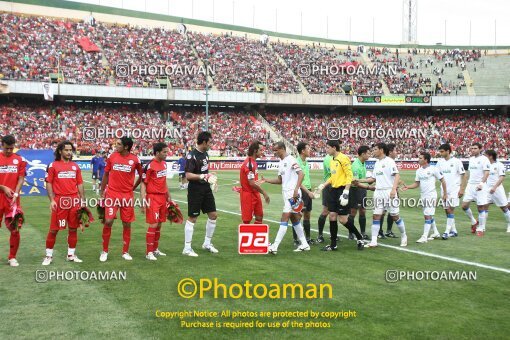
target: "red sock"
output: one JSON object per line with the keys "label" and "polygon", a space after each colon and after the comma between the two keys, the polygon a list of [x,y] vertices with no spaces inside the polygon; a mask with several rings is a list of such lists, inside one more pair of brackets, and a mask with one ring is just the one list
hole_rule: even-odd
{"label": "red sock", "polygon": [[129,249],[130,242],[131,238],[131,230],[130,226],[129,228],[124,227],[123,230],[123,254],[126,253],[128,253]]}
{"label": "red sock", "polygon": [[57,232],[53,233],[50,231],[49,231],[47,236],[46,243],[46,248],[49,249],[53,249],[56,241]]}
{"label": "red sock", "polygon": [[75,249],[77,244],[77,230],[75,229],[69,229],[68,240],[68,247],[72,249]]}
{"label": "red sock", "polygon": [[20,235],[19,231],[15,230],[13,230],[11,231],[10,240],[10,250],[8,259],[11,259],[16,258],[17,251],[19,247],[20,239]]}
{"label": "red sock", "polygon": [[159,246],[159,242],[161,231],[160,233],[161,227],[162,226],[160,226],[156,228],[155,235],[154,250],[157,250]]}
{"label": "red sock", "polygon": [[251,220],[249,221],[243,221],[243,224],[251,224]]}
{"label": "red sock", "polygon": [[147,249],[146,251],[147,253],[152,252],[156,249],[155,246],[155,242],[156,228],[153,228],[149,227],[146,234],[146,239]]}
{"label": "red sock", "polygon": [[263,222],[261,221],[255,220],[254,224],[263,224]]}
{"label": "red sock", "polygon": [[104,225],[102,234],[103,244],[103,250],[104,252],[108,252],[109,244],[111,233],[111,227]]}

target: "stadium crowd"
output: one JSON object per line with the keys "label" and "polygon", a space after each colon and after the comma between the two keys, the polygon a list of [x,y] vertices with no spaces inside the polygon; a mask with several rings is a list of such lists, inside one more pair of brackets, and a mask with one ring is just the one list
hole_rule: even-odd
{"label": "stadium crowd", "polygon": [[[443,76],[445,68],[457,67],[460,72],[466,68],[467,63],[476,62],[483,56],[480,50],[409,50],[404,54],[384,48],[372,48],[365,50],[372,65],[366,65],[360,55],[364,48],[341,50],[313,44],[304,46],[279,42],[267,43],[230,34],[218,35],[188,32],[183,34],[173,30],[104,23],[93,20],[84,22],[37,17],[30,17],[6,13],[0,15],[0,79],[11,79],[48,81],[50,73],[57,74],[59,82],[117,86],[157,87],[168,78],[171,87],[186,89],[204,89],[206,82],[205,68],[201,61],[208,63],[213,71],[212,78],[217,90],[259,92],[267,88],[269,92],[301,93],[300,81],[310,94],[380,95],[384,93],[384,82],[392,94],[423,94],[425,85],[436,94],[452,94],[466,85],[463,80],[454,81]],[[335,72],[336,68],[351,63],[368,66],[397,65],[398,74],[380,74]],[[159,67],[158,74],[136,70],[130,66],[141,68],[153,66],[160,67],[168,66],[163,73]],[[308,73],[305,65],[329,66],[330,71]],[[89,52],[79,43],[80,39],[87,39],[97,50]],[[430,73],[442,78],[431,80]]]}
{"label": "stadium crowd", "polygon": [[[502,158],[510,158],[510,147],[507,142],[510,138],[510,119],[508,115],[488,111],[476,112],[454,111],[434,114],[426,113],[369,111],[365,112],[325,112],[270,110],[261,113],[272,127],[295,146],[301,140],[309,141],[316,157],[322,156],[328,136],[332,137],[335,129],[345,154],[354,156],[360,143],[371,145],[380,141],[396,143],[399,147],[400,157],[404,159],[416,158],[420,151],[430,151],[433,155],[441,143],[451,143],[459,157],[467,157],[471,143],[480,142],[486,149],[495,149]],[[137,133],[140,137],[135,139],[134,152],[139,155],[151,155],[153,142],[165,141],[169,144],[171,157],[193,148],[195,138],[205,125],[205,113],[203,108],[170,108],[163,110],[137,106],[60,104],[55,106],[43,103],[23,103],[5,102],[0,104],[0,131],[1,135],[16,134],[20,148],[41,149],[53,148],[59,141],[66,139],[73,141],[81,155],[89,155],[99,151],[111,152],[115,137],[111,135],[104,136],[104,129],[130,131],[135,138]],[[252,114],[240,109],[223,109],[211,108],[209,116],[209,130],[214,137],[213,154],[235,157],[244,155],[251,140],[260,140],[265,144],[271,144],[269,134]],[[162,131],[170,131],[165,135]]]}

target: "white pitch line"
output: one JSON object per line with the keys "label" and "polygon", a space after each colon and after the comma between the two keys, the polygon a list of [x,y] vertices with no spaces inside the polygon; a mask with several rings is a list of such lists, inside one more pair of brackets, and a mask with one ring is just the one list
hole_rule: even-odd
{"label": "white pitch line", "polygon": [[[378,246],[384,247],[392,249],[399,251],[435,258],[466,265],[502,272],[510,274],[510,269],[503,268],[465,260],[447,256],[439,255],[422,251],[409,249],[404,247],[399,247],[378,242]],[[234,215],[242,216],[240,215],[242,214],[222,209],[216,209],[218,211]],[[280,225],[281,222],[269,219],[263,219],[266,221]],[[187,204],[187,201],[185,201],[174,199],[175,201]],[[318,229],[312,229],[310,230],[318,232]],[[325,234],[329,234],[329,232],[324,231]],[[343,238],[348,238],[345,236],[339,236]],[[88,181],[84,182],[93,183]]]}

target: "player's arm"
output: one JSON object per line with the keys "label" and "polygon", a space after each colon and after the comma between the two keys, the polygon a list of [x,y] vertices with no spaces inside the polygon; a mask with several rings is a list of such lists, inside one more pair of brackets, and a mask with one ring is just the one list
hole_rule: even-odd
{"label": "player's arm", "polygon": [[81,202],[85,203],[85,196],[83,183],[77,185],[78,190],[78,194],[80,198]]}
{"label": "player's arm", "polygon": [[[420,181],[415,181],[413,184],[409,185],[404,184],[404,185],[402,189],[402,191],[405,191],[409,189],[414,189],[419,187],[420,183]],[[397,183],[397,181],[394,182]],[[394,186],[395,188],[395,185]]]}
{"label": "player's arm", "polygon": [[103,197],[105,189],[108,184],[109,180],[109,172],[106,172],[105,170],[103,177],[102,182],[101,180],[100,196]]}
{"label": "player's arm", "polygon": [[136,170],[138,177],[133,187],[133,191],[135,191],[138,186],[139,186],[142,181],[142,168],[141,163],[138,163],[137,167],[136,165]]}
{"label": "player's arm", "polygon": [[296,186],[294,190],[294,197],[297,197],[298,195],[299,190],[302,185],[302,184],[304,177],[304,173],[299,168],[298,171],[296,171],[298,175],[298,178]]}
{"label": "player's arm", "polygon": [[[390,198],[395,198],[397,194],[397,191],[400,180],[401,182],[400,174],[397,172],[393,174],[394,178],[393,186],[391,191],[390,194]],[[415,182],[414,184],[416,184]],[[405,189],[405,186],[404,187]]]}
{"label": "player's arm", "polygon": [[478,185],[477,189],[480,190],[481,190],[483,185],[486,184],[488,177],[490,173],[490,171],[488,170],[484,170],[484,174],[480,184]]}
{"label": "player's arm", "polygon": [[264,196],[266,203],[270,203],[270,199],[266,191],[263,189],[261,187],[254,179],[248,179],[248,181],[251,187]]}
{"label": "player's arm", "polygon": [[458,194],[459,198],[463,196],[466,186],[467,186],[468,176],[467,172],[466,171],[462,176],[461,180],[461,184],[460,189]]}
{"label": "player's arm", "polygon": [[277,184],[276,185],[282,184],[282,179],[281,175],[277,175],[279,176],[275,179],[267,179],[263,177],[262,176],[261,183]]}
{"label": "player's arm", "polygon": [[50,209],[52,210],[56,210],[57,206],[56,202],[55,201],[55,195],[53,191],[52,184],[51,182],[47,182],[46,184],[47,194],[50,200]]}
{"label": "player's arm", "polygon": [[442,199],[446,201],[448,195],[447,194],[447,189],[446,182],[444,177],[443,176],[440,180],[442,188],[443,195]]}
{"label": "player's arm", "polygon": [[491,194],[495,192],[498,187],[502,184],[505,178],[505,175],[501,175],[498,180],[490,190],[490,192]]}
{"label": "player's arm", "polygon": [[301,190],[311,198],[314,197],[314,194],[305,187],[306,186],[301,185]]}

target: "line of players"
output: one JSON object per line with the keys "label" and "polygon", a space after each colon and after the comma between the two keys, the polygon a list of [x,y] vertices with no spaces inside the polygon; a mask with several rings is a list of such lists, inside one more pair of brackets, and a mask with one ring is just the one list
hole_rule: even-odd
{"label": "line of players", "polygon": [[[309,251],[311,244],[324,242],[323,232],[326,219],[329,215],[331,243],[321,249],[325,251],[337,251],[338,221],[348,229],[350,239],[357,238],[357,249],[377,247],[378,238],[396,237],[391,229],[394,222],[400,230],[402,247],[407,246],[407,236],[404,222],[400,215],[399,192],[420,187],[420,201],[425,221],[423,234],[416,243],[425,243],[432,239],[458,237],[454,212],[463,196],[462,209],[471,221],[471,231],[479,236],[484,236],[488,213],[488,205],[492,203],[501,208],[507,222],[507,232],[510,232],[510,205],[502,184],[505,177],[505,167],[497,158],[495,150],[488,150],[482,155],[482,147],[478,142],[472,145],[468,168],[469,176],[460,160],[452,156],[452,150],[449,144],[439,146],[440,159],[436,166],[430,166],[431,155],[423,151],[419,156],[419,165],[413,185],[406,185],[401,179],[395,160],[397,154],[395,144],[378,143],[373,148],[373,156],[376,160],[371,176],[367,178],[365,163],[369,158],[370,147],[366,146],[359,147],[358,156],[352,164],[349,158],[341,153],[338,141],[328,141],[326,149],[327,155],[324,159],[324,183],[320,184],[315,192],[311,191],[309,166],[306,160],[310,153],[309,146],[303,141],[296,146],[299,156],[297,160],[286,152],[284,143],[273,144],[273,151],[280,160],[277,179],[258,179],[256,159],[262,154],[262,146],[258,141],[250,145],[247,158],[240,169],[242,223],[249,223],[255,215],[255,223],[262,223],[263,211],[260,193],[269,204],[270,198],[261,186],[265,183],[282,185],[283,209],[280,226],[274,242],[269,248],[270,253],[275,254],[287,230],[289,218],[294,232],[296,251]],[[312,200],[322,191],[322,212],[318,221],[319,237],[314,241],[310,236],[310,213],[312,209]],[[436,181],[441,182],[441,204],[444,208],[447,219],[445,232],[441,235],[438,230],[434,218],[437,203]],[[366,244],[366,206],[367,189],[374,191],[373,204],[373,219],[370,242]],[[473,200],[477,204],[479,215],[476,221],[469,206]],[[382,224],[388,212],[388,226],[386,234],[383,233]],[[360,233],[355,226],[354,219],[359,211]],[[304,218],[301,225],[301,214]]]}
{"label": "line of players", "polygon": [[[263,211],[260,193],[268,204],[271,199],[262,187],[264,183],[281,185],[284,205],[279,229],[275,240],[268,250],[275,255],[287,229],[289,219],[295,232],[295,240],[299,242],[295,251],[309,251],[311,244],[324,242],[323,232],[325,221],[329,215],[331,243],[322,249],[329,252],[337,250],[338,221],[347,228],[352,238],[356,237],[358,249],[377,246],[377,237],[395,237],[388,222],[387,234],[382,234],[382,222],[386,211],[401,232],[401,246],[407,246],[407,238],[403,219],[399,215],[398,192],[399,186],[403,191],[420,187],[422,200],[432,203],[436,197],[435,180],[441,180],[441,193],[447,217],[447,224],[443,239],[458,235],[453,212],[464,194],[462,208],[472,223],[472,232],[483,237],[488,214],[488,204],[493,203],[502,209],[508,224],[506,232],[510,232],[510,212],[502,183],[505,175],[504,165],[497,161],[497,152],[490,150],[481,155],[481,144],[472,144],[468,181],[461,161],[451,156],[451,147],[447,144],[441,145],[439,152],[442,158],[434,168],[430,166],[431,154],[421,153],[419,159],[420,168],[416,174],[415,183],[408,186],[402,182],[394,159],[396,155],[395,146],[379,143],[373,147],[373,156],[377,159],[371,176],[366,178],[365,162],[369,157],[369,146],[361,146],[353,163],[341,152],[339,141],[328,141],[324,163],[324,180],[313,193],[307,159],[311,148],[304,142],[298,144],[299,160],[288,154],[284,142],[273,144],[273,151],[280,160],[277,179],[258,178],[256,159],[263,153],[261,142],[255,142],[250,145],[247,158],[240,169],[242,221],[248,224],[255,215],[255,223],[263,223]],[[105,206],[105,216],[102,235],[103,249],[100,255],[100,262],[107,262],[112,225],[119,210],[123,227],[123,243],[122,258],[130,262],[131,223],[135,221],[134,206],[134,192],[141,183],[141,199],[150,203],[148,207],[142,207],[148,226],[146,237],[146,259],[153,260],[166,255],[158,248],[162,224],[167,218],[167,202],[172,202],[166,179],[168,147],[163,143],[156,143],[153,148],[155,157],[142,168],[141,162],[131,151],[133,141],[127,136],[116,141],[115,150],[107,159],[99,193],[112,206]],[[77,230],[80,226],[78,212],[85,199],[81,169],[71,158],[75,150],[71,141],[60,142],[55,151],[55,161],[48,166],[46,180],[51,212],[50,226],[46,241],[46,255],[42,265],[49,265],[53,259],[53,249],[58,231],[68,228],[68,262],[83,262],[76,256]],[[188,182],[188,218],[184,227],[185,241],[183,255],[198,257],[191,246],[194,227],[200,212],[207,214],[206,233],[202,248],[210,253],[219,253],[211,242],[216,226],[217,215],[214,195],[210,184],[216,185],[216,175],[209,173],[208,151],[212,142],[211,133],[203,131],[198,135],[196,148],[187,155],[185,165],[185,176]],[[26,162],[14,152],[15,140],[14,136],[4,136],[1,140],[3,151],[0,155],[0,220],[12,210],[13,205],[20,206],[19,196],[26,172]],[[434,222],[435,204],[423,207],[425,221],[424,232],[418,243],[441,237]],[[319,220],[319,236],[315,242],[310,238],[310,216],[313,200],[322,190],[323,209]],[[368,238],[366,232],[366,190],[374,190],[374,208],[371,240],[366,246],[363,240]],[[8,225],[10,233],[9,266],[18,266],[16,255],[20,240],[19,228]],[[480,214],[477,222],[468,204],[475,200]],[[354,218],[359,211],[360,233],[354,225]],[[139,176],[135,182],[135,172]]]}

